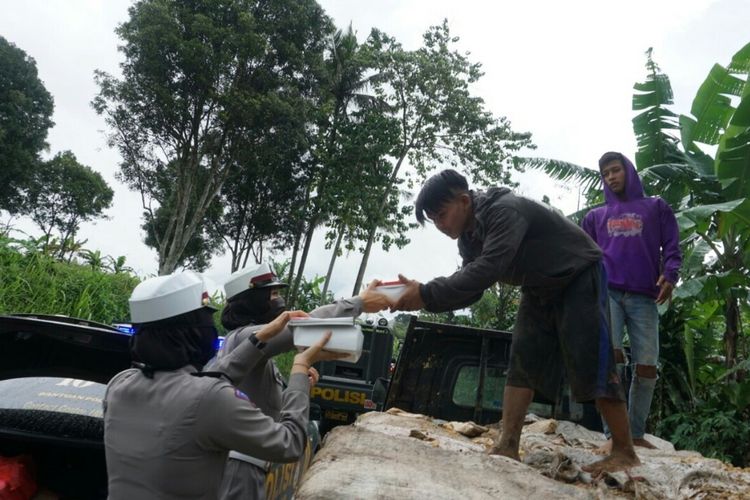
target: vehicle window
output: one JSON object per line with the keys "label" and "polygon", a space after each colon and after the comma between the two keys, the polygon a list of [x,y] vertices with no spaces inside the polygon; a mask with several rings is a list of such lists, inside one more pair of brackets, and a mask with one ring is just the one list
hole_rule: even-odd
{"label": "vehicle window", "polygon": [[106,389],[106,385],[88,381],[69,378],[43,377],[27,377],[0,381],[0,433],[32,433],[37,436],[64,437],[68,439],[79,439],[100,442],[103,435],[102,402]]}
{"label": "vehicle window", "polygon": [[6,410],[38,410],[102,418],[102,400],[106,389],[105,385],[94,382],[69,378],[45,377],[27,377],[0,381],[0,409]]}
{"label": "vehicle window", "polygon": [[[459,371],[452,393],[452,402],[458,406],[474,408],[479,382],[479,365],[464,365]],[[502,398],[506,379],[503,368],[488,366],[485,376],[483,398],[482,405],[483,409],[498,411],[502,411]],[[552,405],[532,402],[529,408],[529,412],[546,418],[552,415]]]}

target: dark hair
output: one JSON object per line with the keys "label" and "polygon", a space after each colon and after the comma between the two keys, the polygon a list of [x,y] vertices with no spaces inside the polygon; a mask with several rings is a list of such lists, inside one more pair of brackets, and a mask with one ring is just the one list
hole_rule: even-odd
{"label": "dark hair", "polygon": [[625,162],[623,154],[618,152],[605,152],[599,160],[598,165],[599,163],[599,169],[614,161],[620,161],[624,165]]}
{"label": "dark hair", "polygon": [[200,370],[214,355],[218,336],[213,320],[213,309],[201,308],[180,315],[148,323],[134,324],[135,333],[129,341],[132,360],[140,364],[139,368],[150,378],[156,370],[175,370],[186,365],[192,365]]}
{"label": "dark hair", "polygon": [[438,211],[445,203],[450,202],[457,194],[468,192],[468,184],[466,178],[454,170],[447,169],[429,178],[424,184],[417,198],[415,205],[415,214],[418,222],[423,225],[425,221],[425,213],[433,213]]}

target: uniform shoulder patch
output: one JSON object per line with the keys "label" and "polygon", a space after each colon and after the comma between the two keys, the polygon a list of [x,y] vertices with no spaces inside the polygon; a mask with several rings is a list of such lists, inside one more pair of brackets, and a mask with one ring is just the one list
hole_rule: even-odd
{"label": "uniform shoulder patch", "polygon": [[238,389],[233,390],[236,398],[242,399],[254,406],[254,405],[248,396],[242,391]]}

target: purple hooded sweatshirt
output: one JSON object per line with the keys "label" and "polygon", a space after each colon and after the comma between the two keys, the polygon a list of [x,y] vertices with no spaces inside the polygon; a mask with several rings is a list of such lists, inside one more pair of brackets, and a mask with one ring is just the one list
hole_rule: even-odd
{"label": "purple hooded sweatshirt", "polygon": [[655,285],[661,273],[671,284],[676,284],[681,260],[678,225],[671,209],[660,197],[646,197],[639,177],[631,161],[623,156],[625,175],[625,196],[622,200],[603,182],[606,205],[592,210],[585,216],[581,226],[602,249],[610,288],[657,297],[659,288]]}

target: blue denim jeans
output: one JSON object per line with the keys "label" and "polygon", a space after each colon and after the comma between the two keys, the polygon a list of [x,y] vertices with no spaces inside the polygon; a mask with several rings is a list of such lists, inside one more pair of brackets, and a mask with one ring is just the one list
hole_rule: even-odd
{"label": "blue denim jeans", "polygon": [[[657,306],[653,298],[645,295],[610,289],[610,314],[613,345],[616,350],[622,350],[624,334],[627,329],[630,346],[630,365],[632,374],[628,400],[628,412],[631,428],[632,437],[636,439],[643,438],[656,383],[656,378],[640,377],[637,372],[636,365],[656,366],[658,362],[659,348],[658,326],[659,322]],[[604,427],[605,434],[609,437],[610,433],[605,422]],[[620,369],[624,370],[625,365],[621,365]]]}

